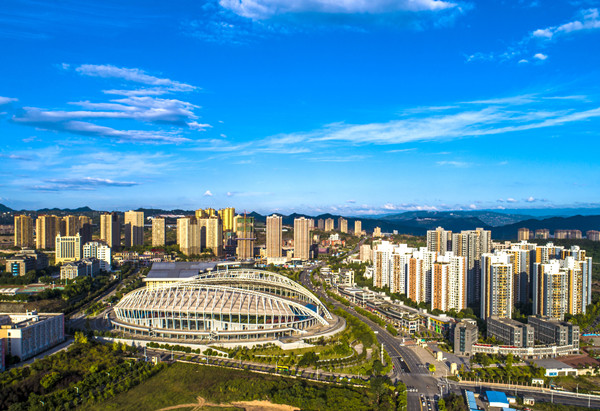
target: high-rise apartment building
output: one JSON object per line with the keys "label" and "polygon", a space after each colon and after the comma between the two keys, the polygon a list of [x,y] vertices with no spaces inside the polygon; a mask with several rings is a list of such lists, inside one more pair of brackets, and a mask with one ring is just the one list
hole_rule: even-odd
{"label": "high-rise apartment building", "polygon": [[343,233],[347,233],[348,231],[348,221],[344,218],[343,217],[339,217],[338,222],[338,227],[340,232]]}
{"label": "high-rise apartment building", "polygon": [[577,246],[573,246],[568,250],[562,250],[561,254],[562,258],[552,259],[545,263],[535,263],[532,275],[533,307],[533,314],[562,319],[566,313],[574,315],[586,312],[586,308],[591,302],[591,271],[592,261],[590,257],[586,257],[586,253]]}
{"label": "high-rise apartment building", "polygon": [[213,254],[218,257],[223,256],[223,228],[221,219],[215,214],[209,216],[211,217],[199,219],[198,222],[201,227],[201,235],[206,237],[204,242],[206,247],[212,250]]}
{"label": "high-rise apartment building", "polygon": [[161,247],[166,245],[166,230],[165,219],[156,217],[152,219],[152,247]]}
{"label": "high-rise apartment building", "polygon": [[99,262],[99,269],[105,271],[109,272],[111,269],[111,250],[109,246],[105,243],[100,241],[93,241],[87,243],[83,245],[83,258],[96,258]]}
{"label": "high-rise apartment building", "polygon": [[79,232],[82,238],[82,243],[84,244],[92,241],[92,219],[89,217],[83,215],[78,217]]}
{"label": "high-rise apartment building", "polygon": [[34,242],[33,220],[30,216],[24,215],[15,215],[14,218],[14,245],[18,247],[34,247]]}
{"label": "high-rise apartment building", "polygon": [[213,216],[217,216],[218,214],[216,210],[212,208],[207,208],[205,209],[199,209],[195,211],[195,216],[197,219],[213,217]]}
{"label": "high-rise apartment building", "polygon": [[586,232],[586,237],[588,240],[595,241],[600,241],[600,231],[592,230],[590,230]]}
{"label": "high-rise apartment building", "polygon": [[528,241],[530,238],[530,230],[527,228],[519,228],[518,231],[518,241]]}
{"label": "high-rise apartment building", "polygon": [[128,247],[139,246],[144,244],[144,211],[133,211],[131,210],[124,213],[125,242],[125,246]]}
{"label": "high-rise apartment building", "polygon": [[54,249],[55,245],[55,239],[57,234],[59,234],[59,229],[60,225],[58,216],[53,215],[39,215],[36,220],[36,249]]}
{"label": "high-rise apartment building", "polygon": [[218,213],[221,219],[223,227],[223,231],[227,232],[234,231],[234,226],[235,208],[231,207],[227,207],[229,208],[220,209]]}
{"label": "high-rise apartment building", "polygon": [[105,213],[100,216],[100,240],[104,241],[114,251],[120,249],[121,235],[120,223],[118,214],[115,212],[110,213]]}
{"label": "high-rise apartment building", "polygon": [[560,260],[553,260],[547,263],[535,263],[532,285],[533,291],[533,314],[545,316],[562,320],[568,311],[568,294],[569,290],[568,283],[568,272],[561,268]]}
{"label": "high-rise apartment building", "polygon": [[428,251],[433,252],[439,253],[443,255],[448,251],[452,251],[452,232],[445,230],[441,227],[438,227],[434,230],[427,230],[427,247]]}
{"label": "high-rise apartment building", "polygon": [[466,294],[467,290],[466,283],[467,277],[465,257],[455,256],[449,251],[446,255],[438,255],[437,260],[433,265],[431,287],[431,308],[445,311],[456,310],[457,312],[467,307],[467,301]]}
{"label": "high-rise apartment building", "polygon": [[268,216],[266,220],[266,258],[278,258],[282,256],[282,217],[274,214],[275,215]]}
{"label": "high-rise apartment building", "polygon": [[237,245],[236,251],[238,258],[242,260],[254,258],[254,244],[255,240],[254,233],[254,217],[250,217],[245,215],[237,215],[234,220],[234,226],[236,227]]}
{"label": "high-rise apartment building", "polygon": [[550,233],[548,229],[539,229],[535,230],[535,238],[538,239],[549,239],[550,237]]}
{"label": "high-rise apartment building", "polygon": [[327,231],[334,231],[334,220],[331,218],[329,218],[325,220],[324,226],[324,230]]}
{"label": "high-rise apartment building", "polygon": [[363,244],[360,246],[359,257],[362,263],[363,262],[368,262],[372,261],[372,254],[371,245],[367,244]]}
{"label": "high-rise apartment building", "polygon": [[59,234],[66,236],[75,236],[76,234],[80,234],[79,225],[79,216],[69,215],[61,218],[64,229],[64,233],[62,232]]}
{"label": "high-rise apartment building", "polygon": [[554,235],[555,239],[580,239],[582,238],[582,234],[580,230],[555,230]]}
{"label": "high-rise apartment building", "polygon": [[55,262],[60,263],[80,260],[81,258],[82,245],[81,242],[81,237],[78,233],[74,236],[61,236],[60,234],[56,236],[55,243]]}
{"label": "high-rise apartment building", "polygon": [[355,220],[354,225],[354,233],[356,236],[360,236],[362,233],[362,224],[360,220]]}
{"label": "high-rise apartment building", "polygon": [[201,227],[196,217],[177,218],[177,243],[179,246],[181,252],[186,255],[196,255],[201,254],[204,244]]}
{"label": "high-rise apartment building", "polygon": [[491,231],[478,228],[474,230],[463,231],[452,235],[452,250],[454,255],[466,257],[467,267],[467,303],[472,305],[479,304],[481,295],[481,255],[485,253],[490,253],[491,249]]}
{"label": "high-rise apartment building", "polygon": [[382,237],[381,227],[375,227],[373,233],[373,237],[376,238]]}
{"label": "high-rise apartment building", "polygon": [[321,219],[318,219],[317,224],[317,228],[320,230],[325,230],[325,220]]}
{"label": "high-rise apartment building", "polygon": [[514,280],[513,268],[510,255],[504,252],[500,252],[496,254],[485,253],[481,257],[482,287],[480,318],[485,319],[492,316],[500,318],[511,318],[513,307],[513,278]]}
{"label": "high-rise apartment building", "polygon": [[305,261],[310,259],[310,233],[308,221],[305,217],[301,217],[294,220],[294,257]]}

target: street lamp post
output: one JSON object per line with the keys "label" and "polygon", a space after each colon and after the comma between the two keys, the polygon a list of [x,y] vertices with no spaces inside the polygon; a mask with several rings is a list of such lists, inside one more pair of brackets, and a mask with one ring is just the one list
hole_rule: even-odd
{"label": "street lamp post", "polygon": [[576,395],[578,398],[578,385],[580,384],[577,384],[576,389]]}

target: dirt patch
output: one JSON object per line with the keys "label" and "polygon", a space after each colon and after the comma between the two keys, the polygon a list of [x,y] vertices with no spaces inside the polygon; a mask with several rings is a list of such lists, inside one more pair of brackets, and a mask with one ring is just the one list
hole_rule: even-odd
{"label": "dirt patch", "polygon": [[204,407],[224,408],[237,407],[245,410],[246,411],[294,411],[299,410],[298,408],[283,404],[275,404],[268,401],[260,401],[256,400],[252,401],[242,401],[223,404],[212,403],[208,402],[202,397],[197,397],[198,403],[182,404],[163,408],[157,411],[167,411],[185,408],[193,408],[193,411],[200,410]]}
{"label": "dirt patch", "polygon": [[597,360],[586,355],[577,355],[575,356],[570,356],[560,357],[560,361],[573,367],[577,367],[578,365],[589,366],[596,366],[600,364],[600,361]]}

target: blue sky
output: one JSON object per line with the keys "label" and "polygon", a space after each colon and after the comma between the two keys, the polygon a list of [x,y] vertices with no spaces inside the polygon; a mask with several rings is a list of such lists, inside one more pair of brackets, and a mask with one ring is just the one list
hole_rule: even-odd
{"label": "blue sky", "polygon": [[14,208],[71,207],[87,206],[107,210],[143,207],[186,208],[235,206],[238,210],[322,213],[330,212],[354,215],[421,209],[483,209],[599,206],[600,169],[598,165],[600,118],[600,1],[574,1],[298,0],[143,1],[5,0],[0,11],[0,176],[0,202]]}

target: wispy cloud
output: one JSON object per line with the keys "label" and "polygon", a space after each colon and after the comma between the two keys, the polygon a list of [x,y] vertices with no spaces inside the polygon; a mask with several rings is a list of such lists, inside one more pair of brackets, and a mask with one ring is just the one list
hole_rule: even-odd
{"label": "wispy cloud", "polygon": [[[347,144],[360,145],[393,145],[429,141],[445,141],[470,137],[490,136],[560,126],[575,122],[585,121],[600,117],[600,107],[593,106],[584,96],[577,96],[580,101],[577,107],[573,105],[569,96],[559,96],[536,94],[525,94],[500,98],[463,102],[455,104],[456,109],[446,110],[442,113],[424,113],[387,121],[362,124],[350,124],[342,122],[331,123],[315,130],[276,135],[249,143],[235,143],[223,140],[214,140],[204,141],[193,149],[218,153],[224,156],[266,153],[281,154],[299,154],[313,152]],[[305,158],[310,161],[357,161],[351,157],[337,156],[313,156]],[[468,163],[457,161],[440,161],[438,165],[450,165],[466,167]],[[391,152],[397,152],[402,149],[396,149]]]}
{"label": "wispy cloud", "polygon": [[401,11],[419,12],[424,11],[438,11],[457,7],[457,3],[435,0],[372,0],[368,1],[360,0],[333,1],[327,0],[297,0],[293,1],[283,0],[220,0],[220,5],[242,16],[254,19],[267,19],[276,15],[292,13],[321,13],[342,14],[365,13],[376,14],[391,13]]}
{"label": "wispy cloud", "polygon": [[449,25],[459,16],[472,7],[469,3],[438,0],[345,0],[341,1],[319,0],[206,0],[200,9],[200,14],[193,19],[185,21],[181,24],[181,30],[186,34],[208,42],[235,44],[243,44],[274,35],[278,36],[309,31],[339,31],[368,32],[371,27],[383,25],[394,30],[403,29],[422,29],[426,27],[437,27]]}
{"label": "wispy cloud", "polygon": [[474,164],[468,162],[458,161],[438,161],[436,164],[440,166],[453,166],[459,168],[465,168],[470,167]]}
{"label": "wispy cloud", "polygon": [[521,64],[528,63],[530,58],[532,58],[542,61],[546,60],[548,56],[546,53],[542,53],[536,50],[541,47],[547,47],[549,43],[569,34],[578,32],[589,31],[600,29],[600,14],[597,8],[580,10],[574,20],[558,25],[535,30],[527,34],[520,40],[509,45],[506,50],[499,52],[478,52],[466,56],[467,62],[480,61],[496,61],[501,62],[516,61]]}
{"label": "wispy cloud", "polygon": [[14,154],[8,154],[0,153],[0,158],[10,159],[17,160],[28,161],[32,161],[32,158],[26,156]]}
{"label": "wispy cloud", "polygon": [[210,190],[206,190],[204,194],[203,195],[203,196],[208,197],[212,197],[213,195],[211,191]]}
{"label": "wispy cloud", "polygon": [[0,96],[0,105],[2,105],[9,104],[9,103],[18,101],[18,99],[14,98],[4,97]]}
{"label": "wispy cloud", "polygon": [[[123,142],[150,143],[181,143],[191,141],[188,137],[182,135],[186,130],[203,131],[212,126],[196,121],[200,117],[195,113],[200,107],[191,103],[177,99],[160,98],[155,95],[168,93],[194,91],[197,87],[169,79],[152,76],[139,69],[121,68],[110,65],[94,65],[84,64],[74,70],[85,76],[109,78],[155,86],[149,89],[127,90],[105,90],[103,94],[115,94],[125,96],[100,102],[93,102],[88,100],[67,103],[71,106],[80,106],[80,110],[51,110],[34,107],[25,107],[12,118],[14,122],[42,129],[93,137],[108,138]],[[108,120],[126,120],[145,123],[151,123],[155,126],[171,126],[170,130],[116,129],[113,124],[107,125],[97,123]],[[70,65],[64,64],[68,71]]]}
{"label": "wispy cloud", "polygon": [[137,68],[122,68],[111,65],[105,65],[83,64],[75,69],[79,74],[87,76],[107,78],[120,79],[131,82],[160,87],[175,92],[187,92],[197,90],[197,87],[184,83],[165,78],[158,77],[147,74],[145,71]]}
{"label": "wispy cloud", "polygon": [[126,181],[117,181],[109,179],[87,177],[82,178],[60,179],[47,179],[41,184],[31,186],[30,188],[34,190],[45,191],[81,190],[88,191],[95,190],[99,187],[130,187],[140,184],[136,182]]}

